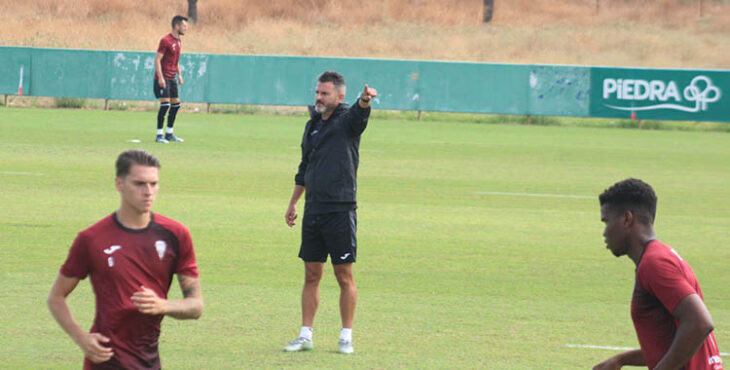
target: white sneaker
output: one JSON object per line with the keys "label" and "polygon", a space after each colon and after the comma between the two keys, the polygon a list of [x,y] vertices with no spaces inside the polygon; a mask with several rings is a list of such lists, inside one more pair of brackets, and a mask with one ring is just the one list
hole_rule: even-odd
{"label": "white sneaker", "polygon": [[305,351],[309,351],[313,350],[313,341],[309,339],[303,337],[299,337],[289,342],[290,344],[283,348],[284,351],[290,352]]}
{"label": "white sneaker", "polygon": [[165,140],[166,140],[169,142],[184,142],[184,140],[183,139],[176,136],[172,133],[167,133],[165,136]]}
{"label": "white sneaker", "polygon": [[352,354],[354,351],[352,341],[346,341],[342,339],[340,339],[338,343],[339,347],[339,353],[346,354]]}

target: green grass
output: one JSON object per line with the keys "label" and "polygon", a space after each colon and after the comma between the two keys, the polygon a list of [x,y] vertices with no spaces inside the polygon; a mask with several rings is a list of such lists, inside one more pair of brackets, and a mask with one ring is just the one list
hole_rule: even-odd
{"label": "green grass", "polygon": [[[629,311],[634,266],[627,258],[615,259],[603,246],[596,195],[616,181],[632,175],[649,181],[659,193],[657,233],[693,265],[714,319],[721,352],[730,351],[730,277],[727,273],[730,214],[728,133],[609,129],[373,119],[362,138],[359,177],[359,262],[355,265],[359,296],[354,335],[356,354],[346,358],[335,353],[339,326],[336,282],[328,265],[315,326],[315,352],[287,354],[280,349],[298,333],[303,266],[298,258],[299,228],[287,229],[283,216],[293,185],[304,118],[282,116],[181,114],[175,131],[186,143],[163,145],[153,143],[155,114],[146,112],[56,110],[5,108],[0,111],[0,297],[0,363],[7,368],[79,368],[83,355],[53,320],[44,304],[46,295],[76,233],[118,207],[118,196],[113,186],[113,163],[118,153],[133,146],[148,149],[161,159],[161,190],[154,210],[184,223],[192,230],[207,307],[200,321],[164,320],[160,349],[165,368],[416,368],[585,369],[616,353],[609,350],[569,348],[565,344],[637,346]],[[73,313],[85,329],[93,319],[93,297],[87,280],[69,298]],[[486,192],[532,193],[588,196],[592,199],[493,195]],[[171,297],[181,296],[175,283]]]}
{"label": "green grass", "polygon": [[54,99],[54,103],[55,107],[60,108],[75,108],[79,109],[84,107],[86,103],[86,98],[74,98],[58,97]]}

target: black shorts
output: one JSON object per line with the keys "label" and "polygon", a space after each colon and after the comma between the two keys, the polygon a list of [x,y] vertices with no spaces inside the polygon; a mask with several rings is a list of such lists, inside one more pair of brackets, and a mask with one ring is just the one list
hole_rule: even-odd
{"label": "black shorts", "polygon": [[302,240],[299,257],[306,262],[326,262],[328,253],[331,257],[333,265],[355,263],[357,244],[356,239],[357,219],[355,210],[349,211],[310,215],[305,214],[302,223]]}
{"label": "black shorts", "polygon": [[165,80],[166,84],[165,90],[160,87],[158,79],[154,79],[154,93],[157,98],[179,98],[177,84],[175,80]]}

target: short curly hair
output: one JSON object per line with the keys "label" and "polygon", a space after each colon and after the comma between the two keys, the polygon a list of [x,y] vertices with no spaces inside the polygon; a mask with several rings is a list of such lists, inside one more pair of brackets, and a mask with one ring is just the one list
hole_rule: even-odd
{"label": "short curly hair", "polygon": [[647,183],[639,179],[633,178],[628,178],[614,184],[599,195],[599,201],[601,206],[606,205],[612,209],[621,212],[631,210],[638,218],[642,222],[646,224],[653,224],[656,215],[657,197],[652,187]]}

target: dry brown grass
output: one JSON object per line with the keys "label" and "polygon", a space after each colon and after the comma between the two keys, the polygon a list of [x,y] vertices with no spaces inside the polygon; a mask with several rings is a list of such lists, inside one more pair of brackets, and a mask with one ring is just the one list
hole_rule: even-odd
{"label": "dry brown grass", "polygon": [[[651,67],[727,68],[730,45],[730,4],[727,0],[705,0],[705,17],[699,18],[697,0],[600,0],[600,14],[595,13],[596,0],[496,0],[495,18],[489,26],[481,23],[482,0],[387,0],[363,2],[359,0],[206,0],[199,2],[199,23],[191,27],[185,38],[184,51],[209,53],[301,55],[455,60],[515,63],[543,63],[597,65],[627,65]],[[0,29],[0,45],[133,50],[154,50],[160,37],[169,31],[169,20],[172,15],[186,13],[187,0],[2,0],[0,4],[5,26]]]}

